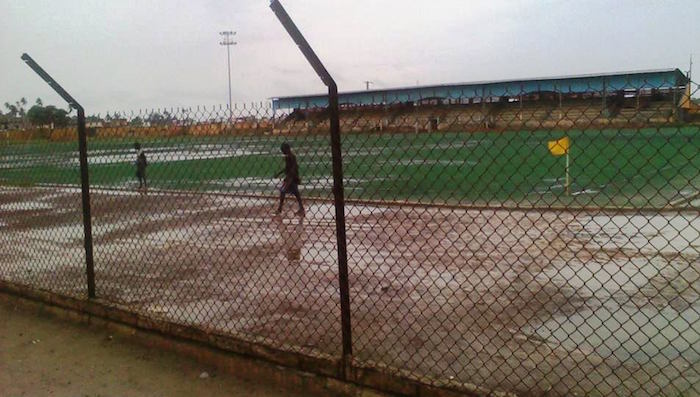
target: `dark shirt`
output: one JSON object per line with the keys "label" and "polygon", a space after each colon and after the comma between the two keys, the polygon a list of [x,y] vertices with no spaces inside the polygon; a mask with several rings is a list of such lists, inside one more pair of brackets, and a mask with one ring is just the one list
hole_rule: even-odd
{"label": "dark shirt", "polygon": [[285,171],[284,169],[285,176],[285,180],[296,184],[300,184],[300,180],[297,160],[294,154],[290,153],[291,154],[285,155]]}
{"label": "dark shirt", "polygon": [[137,157],[136,165],[139,172],[144,172],[148,163],[147,162],[146,156],[144,151],[143,150],[139,150]]}

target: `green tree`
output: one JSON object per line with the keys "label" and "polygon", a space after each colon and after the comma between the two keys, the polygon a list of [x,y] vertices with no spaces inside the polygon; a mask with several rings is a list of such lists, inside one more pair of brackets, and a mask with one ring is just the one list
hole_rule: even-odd
{"label": "green tree", "polygon": [[139,127],[144,125],[142,118],[137,116],[129,122],[129,125],[132,126]]}
{"label": "green tree", "polygon": [[4,106],[8,111],[9,112],[8,115],[9,117],[13,118],[17,117],[18,110],[16,106],[13,104],[8,103],[10,102],[5,102]]}
{"label": "green tree", "polygon": [[23,97],[18,101],[16,103],[18,110],[18,116],[20,117],[23,128],[25,127],[26,121],[26,110],[25,106],[26,106],[28,102],[27,102],[26,98]]}
{"label": "green tree", "polygon": [[166,120],[164,116],[157,112],[154,112],[149,115],[146,119],[150,124],[151,125],[155,125],[164,124],[165,120]]}
{"label": "green tree", "polygon": [[33,105],[27,113],[27,119],[32,125],[39,126],[49,126],[50,128],[59,127],[64,127],[68,125],[70,121],[67,110],[56,108],[55,106],[51,105],[45,107],[37,105]]}
{"label": "green tree", "polygon": [[26,107],[27,102],[26,98],[22,97],[21,99],[12,104],[6,101],[4,105],[7,110],[8,110],[10,119],[20,119],[15,121],[20,123],[24,127],[26,119],[25,118],[26,114],[26,110],[25,105]]}
{"label": "green tree", "polygon": [[26,106],[28,102],[27,102],[26,98],[22,97],[19,101],[16,102],[16,104],[20,112],[20,116],[23,117],[26,113],[26,111],[25,106]]}

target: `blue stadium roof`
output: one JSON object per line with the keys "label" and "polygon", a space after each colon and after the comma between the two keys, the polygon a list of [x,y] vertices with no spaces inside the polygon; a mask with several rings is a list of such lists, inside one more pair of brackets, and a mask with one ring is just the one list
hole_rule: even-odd
{"label": "blue stadium roof", "polygon": [[[629,89],[648,88],[665,89],[685,86],[688,78],[678,69],[669,69],[638,71],[528,79],[435,85],[346,92],[339,94],[339,104],[365,105],[383,104],[416,101],[429,98],[441,98],[446,99],[515,96],[522,94],[541,92],[588,93]],[[289,96],[272,98],[273,109],[286,109],[324,107],[328,105],[327,94]]]}

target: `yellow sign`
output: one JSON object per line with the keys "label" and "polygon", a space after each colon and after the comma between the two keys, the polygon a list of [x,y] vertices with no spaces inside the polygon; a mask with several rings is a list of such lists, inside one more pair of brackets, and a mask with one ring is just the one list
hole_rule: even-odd
{"label": "yellow sign", "polygon": [[551,154],[555,156],[559,156],[567,154],[569,150],[570,145],[570,141],[568,137],[566,137],[553,141],[548,141],[548,147]]}

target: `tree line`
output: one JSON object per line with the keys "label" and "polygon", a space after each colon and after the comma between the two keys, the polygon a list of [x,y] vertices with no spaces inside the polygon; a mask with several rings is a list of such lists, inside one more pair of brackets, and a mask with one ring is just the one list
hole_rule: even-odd
{"label": "tree line", "polygon": [[[76,124],[76,115],[70,116],[70,110],[61,109],[53,105],[44,105],[42,98],[37,98],[32,106],[28,108],[27,98],[23,97],[16,101],[4,103],[4,108],[0,108],[0,129],[58,128]],[[162,112],[154,111],[145,115],[131,118],[128,120],[118,112],[112,114],[108,113],[104,116],[92,115],[86,117],[87,123],[101,123],[108,125],[119,122],[136,127],[154,125],[165,125],[184,120],[164,109]],[[189,118],[183,119],[190,122]]]}
{"label": "tree line", "polygon": [[40,98],[37,98],[34,105],[27,109],[28,103],[27,99],[23,97],[13,103],[9,102],[4,103],[4,112],[0,109],[0,127],[7,129],[20,128],[24,129],[28,127],[41,128],[56,128],[65,127],[74,122],[75,118],[69,116],[69,111],[52,105],[45,106]]}

